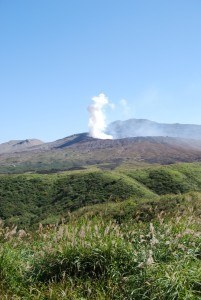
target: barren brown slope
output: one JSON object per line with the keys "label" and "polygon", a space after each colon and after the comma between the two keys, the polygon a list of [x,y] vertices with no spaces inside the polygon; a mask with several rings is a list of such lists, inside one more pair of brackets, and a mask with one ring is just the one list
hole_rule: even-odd
{"label": "barren brown slope", "polygon": [[168,164],[178,162],[190,162],[201,161],[201,142],[197,141],[182,139],[163,137],[140,137],[115,140],[101,140],[88,137],[87,134],[78,134],[51,143],[43,144],[28,148],[23,148],[23,151],[11,152],[0,154],[0,172],[16,172],[44,170],[60,170],[83,167],[91,165],[96,165],[100,166],[107,164],[113,168],[117,167],[123,163],[151,163]]}
{"label": "barren brown slope", "polygon": [[63,150],[69,148],[74,149],[79,152],[84,154],[89,152],[93,158],[100,158],[107,161],[118,159],[126,160],[133,159],[142,161],[143,160],[150,163],[172,163],[182,161],[188,162],[201,160],[201,142],[192,140],[174,138],[164,137],[137,137],[135,138],[129,138],[114,140],[101,140],[95,139],[81,140],[77,143],[71,145],[66,148],[62,147]]}

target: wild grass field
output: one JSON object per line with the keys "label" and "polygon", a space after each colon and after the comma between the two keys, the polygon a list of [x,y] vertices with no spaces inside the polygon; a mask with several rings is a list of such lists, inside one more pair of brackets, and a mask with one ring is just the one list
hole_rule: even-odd
{"label": "wild grass field", "polygon": [[131,169],[122,168],[114,172],[95,170],[88,170],[68,172],[57,174],[42,174],[2,175],[0,179],[0,211],[2,219],[0,229],[0,291],[1,299],[38,299],[43,300],[50,299],[54,300],[61,299],[129,299],[174,300],[201,299],[201,166],[197,164],[174,164],[176,165]]}
{"label": "wild grass field", "polygon": [[10,228],[1,227],[0,269],[1,289],[1,299],[151,299],[201,299],[201,264],[200,223],[201,193],[192,193],[181,196],[164,196],[154,202],[149,200],[139,204],[135,204],[129,200],[119,203],[98,204],[87,208],[83,208],[70,215],[67,224],[47,226],[40,225],[36,232],[25,232],[14,227]]}

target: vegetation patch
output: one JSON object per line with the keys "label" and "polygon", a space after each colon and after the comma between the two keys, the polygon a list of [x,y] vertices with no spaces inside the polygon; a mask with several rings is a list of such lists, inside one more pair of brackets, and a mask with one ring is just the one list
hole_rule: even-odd
{"label": "vegetation patch", "polygon": [[[36,232],[25,233],[14,228],[9,229],[1,226],[0,267],[1,291],[2,299],[120,299],[152,299],[191,299],[196,300],[201,298],[201,280],[200,253],[201,249],[200,218],[195,207],[200,207],[201,194],[191,194],[191,200],[189,195],[176,197],[178,205],[173,209],[167,208],[167,212],[160,212],[154,216],[151,212],[151,218],[141,220],[131,217],[123,220],[119,225],[114,218],[108,219],[104,217],[108,208],[107,203],[98,205],[103,207],[101,215],[89,215],[87,211],[82,214],[74,216],[75,211],[66,224],[45,227],[41,225]],[[118,206],[121,213],[122,203],[112,204]],[[174,204],[174,196],[168,200]],[[138,206],[138,214],[143,207]],[[177,197],[184,197],[180,202]],[[130,201],[126,201],[128,206]]]}
{"label": "vegetation patch", "polygon": [[56,299],[114,299],[123,300],[127,299],[146,300],[201,299],[201,227],[201,197],[200,188],[201,178],[199,165],[180,164],[169,166],[130,170],[124,170],[120,173],[104,171],[79,170],[57,174],[40,174],[6,175],[0,177],[0,215],[3,220],[0,224],[0,291],[1,299],[32,299],[37,300]]}
{"label": "vegetation patch", "polygon": [[146,197],[154,197],[154,194],[139,183],[122,174],[103,172],[77,171],[79,172],[72,172],[59,174],[39,175],[34,174],[16,175],[4,175],[0,176],[0,216],[8,226],[14,224],[22,228],[29,228],[40,222],[47,224],[58,222],[70,212],[87,205],[112,201],[122,201],[132,197],[135,199]]}
{"label": "vegetation patch", "polygon": [[146,168],[126,171],[126,174],[132,178],[133,178],[154,192],[159,195],[170,194],[178,194],[185,193],[191,191],[201,191],[201,169],[200,164],[173,164],[175,165]]}

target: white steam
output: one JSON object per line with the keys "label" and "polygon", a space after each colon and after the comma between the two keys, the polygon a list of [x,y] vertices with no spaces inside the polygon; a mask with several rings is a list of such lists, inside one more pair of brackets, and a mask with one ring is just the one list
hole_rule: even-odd
{"label": "white steam", "polygon": [[113,139],[113,136],[109,135],[107,135],[104,131],[106,128],[106,118],[103,109],[105,106],[110,105],[108,98],[105,96],[106,95],[102,93],[92,98],[93,103],[88,107],[88,110],[90,114],[89,122],[88,127],[89,125],[89,135],[94,138],[103,139]]}
{"label": "white steam", "polygon": [[131,112],[131,108],[130,108],[127,100],[125,99],[121,99],[120,101],[120,105],[122,109],[122,112],[125,118],[126,117],[128,118],[129,117]]}

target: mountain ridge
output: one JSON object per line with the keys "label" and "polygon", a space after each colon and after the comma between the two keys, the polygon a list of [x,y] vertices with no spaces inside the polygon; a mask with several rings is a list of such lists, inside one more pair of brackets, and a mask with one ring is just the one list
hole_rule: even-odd
{"label": "mountain ridge", "polygon": [[175,123],[171,124],[165,123],[160,123],[146,119],[131,119],[123,121],[115,121],[109,124],[106,131],[108,134],[112,135],[114,139],[130,137],[141,136],[162,136],[177,137],[191,139],[196,139],[201,140],[201,125],[193,124],[187,124]]}
{"label": "mountain ridge", "polygon": [[15,152],[31,148],[32,147],[38,146],[44,144],[44,142],[38,139],[27,139],[23,140],[11,140],[7,142],[3,143],[0,144],[0,154],[5,153]]}
{"label": "mountain ridge", "polygon": [[[0,173],[37,172],[45,172],[58,171],[83,168],[94,166],[100,169],[114,169],[127,164],[135,165],[150,164],[170,164],[180,162],[201,162],[201,138],[193,139],[193,134],[190,138],[166,136],[144,136],[126,137],[115,139],[98,139],[90,137],[88,133],[77,133],[52,142],[45,143],[37,139],[27,140],[11,141],[7,143],[0,144]],[[132,120],[120,122],[125,125],[129,122],[134,123],[138,122],[141,128],[142,122],[147,124],[152,121],[146,120]],[[197,125],[200,131],[201,136],[201,126]]]}

